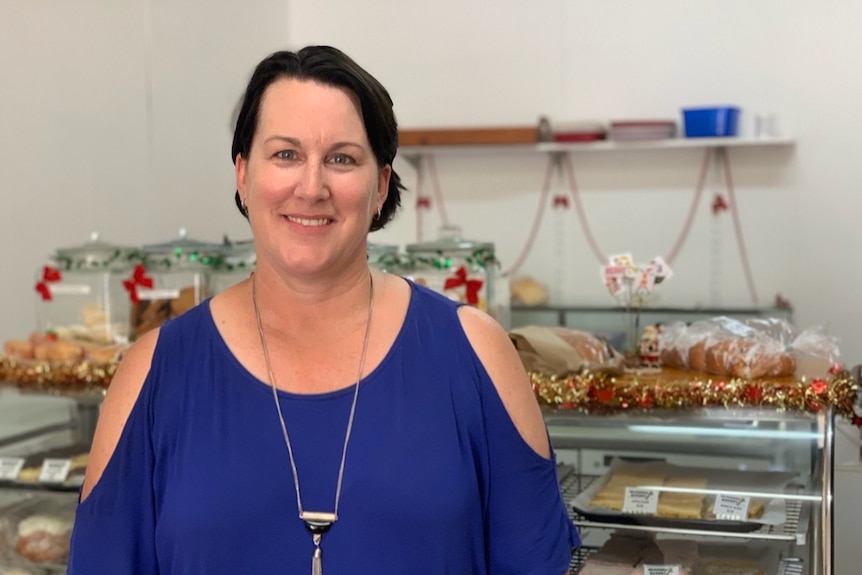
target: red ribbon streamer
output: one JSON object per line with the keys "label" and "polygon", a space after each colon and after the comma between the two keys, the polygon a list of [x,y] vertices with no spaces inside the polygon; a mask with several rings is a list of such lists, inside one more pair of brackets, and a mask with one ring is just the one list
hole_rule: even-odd
{"label": "red ribbon streamer", "polygon": [[123,281],[123,286],[129,293],[130,302],[136,306],[139,302],[139,297],[137,291],[137,286],[152,289],[154,284],[152,278],[146,275],[146,269],[140,264],[136,265],[130,278]]}
{"label": "red ribbon streamer", "polygon": [[50,301],[52,297],[48,284],[62,280],[61,272],[57,269],[48,266],[44,266],[41,280],[35,285],[35,289],[41,296],[43,301]]}
{"label": "red ribbon streamer", "polygon": [[426,197],[418,197],[416,201],[416,207],[417,209],[421,208],[425,208],[427,209],[431,207],[431,203],[430,198]]}
{"label": "red ribbon streamer", "polygon": [[552,205],[553,208],[561,207],[565,209],[569,209],[569,199],[565,196],[560,195],[554,197]]}
{"label": "red ribbon streamer", "polygon": [[466,299],[468,304],[475,305],[479,302],[478,292],[484,284],[481,280],[473,279],[467,279],[466,267],[462,266],[456,270],[455,275],[446,279],[444,283],[444,291],[462,286],[466,286]]}
{"label": "red ribbon streamer", "polygon": [[720,213],[729,209],[727,202],[721,194],[716,194],[712,203],[711,209],[713,215],[717,215]]}

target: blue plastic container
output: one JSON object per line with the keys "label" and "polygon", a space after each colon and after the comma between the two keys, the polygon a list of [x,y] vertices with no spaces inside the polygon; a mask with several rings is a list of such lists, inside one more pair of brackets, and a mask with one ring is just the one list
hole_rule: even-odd
{"label": "blue plastic container", "polygon": [[709,107],[707,108],[695,108],[683,109],[683,115],[684,133],[686,138],[707,137],[732,137],[737,135],[740,110],[738,107]]}

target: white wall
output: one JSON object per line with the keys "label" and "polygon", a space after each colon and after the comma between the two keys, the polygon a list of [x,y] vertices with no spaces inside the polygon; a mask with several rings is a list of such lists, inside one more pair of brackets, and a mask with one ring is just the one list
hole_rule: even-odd
{"label": "white wall", "polygon": [[35,328],[35,273],[57,247],[80,245],[96,230],[106,242],[135,246],[171,240],[182,226],[196,239],[219,242],[225,233],[235,240],[249,237],[247,225],[234,206],[233,168],[230,159],[231,115],[255,63],[286,38],[287,8],[283,0],[255,0],[244,3],[160,0],[59,2],[46,0],[4,0],[0,12],[0,164],[3,174],[0,234],[0,339],[23,337]]}
{"label": "white wall", "polygon": [[[320,1],[291,1],[290,43],[333,43],[351,53],[390,88],[402,127],[532,124],[543,114],[556,121],[678,117],[683,106],[732,103],[744,108],[742,133],[751,132],[754,112],[774,114],[780,134],[797,139],[794,148],[730,150],[741,221],[760,305],[770,305],[778,292],[793,301],[799,326],[822,324],[841,340],[844,361],[857,364],[862,358],[862,334],[854,295],[862,280],[858,252],[861,234],[853,223],[861,205],[857,154],[862,138],[862,126],[852,108],[862,95],[862,81],[852,55],[862,52],[862,5],[852,2],[665,0],[651,2],[560,0],[514,3],[444,0],[432,3]],[[604,254],[631,250],[639,260],[666,254],[680,231],[694,192],[702,151],[577,154],[573,157],[589,222]],[[466,237],[496,242],[503,263],[513,262],[524,243],[537,206],[546,158],[536,155],[468,155],[436,157],[449,219],[463,226]],[[751,306],[729,213],[715,219],[708,208],[714,194],[725,188],[712,172],[688,240],[675,263],[675,276],[655,292],[654,304]],[[533,252],[522,270],[547,282],[558,302],[611,305],[598,278],[598,263],[590,251],[574,212],[548,211]],[[382,232],[376,240],[400,244],[416,240],[411,194],[401,227]],[[415,189],[415,172],[403,161],[398,167]],[[437,225],[436,213],[424,218],[426,231]]]}
{"label": "white wall", "polygon": [[[5,178],[0,213],[6,214],[0,235],[0,338],[18,337],[33,329],[33,273],[55,247],[82,243],[93,229],[110,241],[136,245],[167,240],[183,225],[194,238],[247,237],[247,226],[234,210],[229,117],[253,64],[273,49],[319,42],[343,47],[390,89],[402,127],[532,124],[543,114],[556,121],[644,117],[677,119],[681,106],[733,102],[748,112],[775,113],[782,133],[797,139],[794,148],[731,151],[741,217],[761,304],[768,304],[777,291],[792,299],[799,325],[823,323],[841,339],[846,362],[862,362],[862,341],[854,295],[861,278],[854,218],[860,206],[856,156],[862,133],[857,107],[862,90],[854,56],[862,51],[862,5],[852,1],[657,0],[650,2],[564,0],[506,3],[483,0],[426,2],[323,0],[255,0],[250,2],[145,0],[124,4],[102,0],[4,0],[0,28],[0,154]],[[640,260],[667,253],[681,226],[697,179],[700,151],[575,155],[574,160],[590,223],[604,252],[633,251]],[[436,161],[450,219],[463,226],[466,237],[494,241],[505,265],[517,257],[536,209],[546,158],[537,154],[505,156],[439,156]],[[675,263],[676,276],[656,293],[655,303],[666,305],[750,305],[729,216],[713,219],[707,206],[720,185],[710,182],[688,241]],[[574,213],[547,210],[543,229],[523,271],[547,282],[559,302],[610,304]],[[403,244],[415,240],[415,172],[401,160],[396,165],[410,187],[403,215],[374,241]],[[425,230],[436,227],[436,214],[425,218]]]}

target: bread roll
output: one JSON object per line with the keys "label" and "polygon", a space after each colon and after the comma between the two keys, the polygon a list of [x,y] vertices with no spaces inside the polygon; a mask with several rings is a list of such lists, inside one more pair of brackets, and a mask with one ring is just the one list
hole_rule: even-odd
{"label": "bread roll", "polygon": [[4,342],[4,354],[10,358],[21,361],[34,359],[34,347],[30,341],[22,340],[8,340]]}
{"label": "bread roll", "polygon": [[30,561],[38,563],[51,562],[61,562],[67,559],[69,553],[71,522],[65,519],[51,515],[33,515],[19,522],[17,533],[16,551],[21,556]]}

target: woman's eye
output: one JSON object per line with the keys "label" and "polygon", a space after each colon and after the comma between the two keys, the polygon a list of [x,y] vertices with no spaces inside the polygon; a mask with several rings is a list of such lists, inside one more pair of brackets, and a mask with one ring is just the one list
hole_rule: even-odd
{"label": "woman's eye", "polygon": [[349,155],[339,153],[332,156],[332,163],[340,165],[351,165],[355,163],[352,157],[348,156]]}
{"label": "woman's eye", "polygon": [[283,150],[276,153],[275,157],[280,160],[291,160],[295,158],[295,153],[291,150]]}

